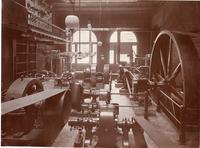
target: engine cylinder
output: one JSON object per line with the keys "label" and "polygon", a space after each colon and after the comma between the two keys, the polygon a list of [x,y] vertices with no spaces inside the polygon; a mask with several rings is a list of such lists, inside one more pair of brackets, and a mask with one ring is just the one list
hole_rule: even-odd
{"label": "engine cylinder", "polygon": [[81,105],[82,101],[81,97],[83,93],[83,88],[81,84],[77,82],[73,83],[71,85],[71,102],[72,108],[77,110],[80,111],[81,109]]}

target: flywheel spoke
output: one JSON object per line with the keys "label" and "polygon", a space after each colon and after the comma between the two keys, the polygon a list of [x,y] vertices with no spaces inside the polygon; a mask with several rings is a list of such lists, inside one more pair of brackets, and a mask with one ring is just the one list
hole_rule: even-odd
{"label": "flywheel spoke", "polygon": [[184,98],[183,94],[180,94],[174,86],[170,85],[167,86],[169,86],[169,90],[180,100],[178,101],[179,103],[182,102],[183,98],[184,100],[183,96]]}
{"label": "flywheel spoke", "polygon": [[159,82],[160,81],[164,81],[165,80],[163,76],[162,76],[158,73],[155,74]]}
{"label": "flywheel spoke", "polygon": [[163,71],[165,77],[166,75],[166,67],[164,59],[164,56],[162,50],[160,48],[160,57]]}
{"label": "flywheel spoke", "polygon": [[176,99],[173,97],[171,97],[173,96],[168,93],[170,92],[166,93],[165,91],[161,90],[159,90],[161,94],[169,100],[171,101],[169,102],[173,102],[172,103],[177,105],[177,106],[183,103],[182,102],[181,100],[180,102],[180,100],[176,98]]}
{"label": "flywheel spoke", "polygon": [[167,67],[167,75],[170,75],[170,70],[171,66],[170,68],[171,63],[171,59],[172,45],[172,41],[170,37],[169,42],[169,50],[168,54]]}
{"label": "flywheel spoke", "polygon": [[179,63],[172,73],[171,77],[169,79],[170,81],[175,79],[181,70],[181,63]]}

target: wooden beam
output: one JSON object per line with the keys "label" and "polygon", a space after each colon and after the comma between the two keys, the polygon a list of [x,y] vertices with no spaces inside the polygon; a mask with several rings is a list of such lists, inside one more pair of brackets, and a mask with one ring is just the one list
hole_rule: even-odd
{"label": "wooden beam", "polygon": [[189,32],[176,30],[174,30],[170,31],[178,34],[187,35],[193,37],[200,37],[200,32],[195,32],[197,33],[193,32]]}
{"label": "wooden beam", "polygon": [[[118,3],[122,3],[122,0],[80,0],[80,3],[105,3],[109,4],[109,3],[113,4]],[[159,1],[161,0],[146,2],[148,1],[138,0],[123,0],[123,3],[130,3],[128,4],[132,3],[139,4],[145,4],[143,3],[150,4],[158,4],[166,2],[164,1]],[[60,3],[71,3],[70,0],[50,0],[46,0],[54,3],[62,2]],[[79,0],[72,0],[71,1],[76,4],[77,3],[79,3]]]}
{"label": "wooden beam", "polygon": [[[126,3],[126,5],[123,3],[119,3],[121,4],[110,5],[106,4],[99,6],[101,5],[93,4],[94,5],[88,4],[84,4],[86,5],[82,4],[80,7],[80,11],[95,11],[93,10],[98,11],[96,10],[101,11],[109,11],[107,10],[112,11],[112,10],[116,11],[118,10],[121,11],[142,11],[155,9],[157,7],[147,6],[137,6],[129,4],[128,6]],[[70,5],[59,3],[58,4],[54,4],[53,6],[54,10],[58,10],[61,9],[59,10],[65,9],[65,11],[68,10],[72,10],[77,11],[79,10],[79,6],[77,5]]]}
{"label": "wooden beam", "polygon": [[[134,27],[130,28],[124,27],[121,27],[117,28],[91,28],[91,31],[127,31],[142,32],[150,32],[159,31],[157,30],[153,30],[149,28],[140,28]],[[86,28],[80,28],[81,31],[87,31],[90,29]]]}
{"label": "wooden beam", "polygon": [[[102,3],[112,3],[121,2],[121,0],[101,0]],[[81,0],[81,2],[90,3],[98,3],[101,1],[99,0]],[[136,2],[139,0],[122,0],[126,3]],[[77,3],[78,3],[79,0],[74,0],[76,4]]]}
{"label": "wooden beam", "polygon": [[130,3],[132,2],[127,3],[123,1],[122,3],[122,1],[118,2],[111,2],[113,3],[105,2],[99,2],[101,1],[95,2],[85,2],[81,1],[80,3],[76,2],[78,3],[73,3],[73,4],[68,1],[69,2],[59,2],[55,1],[57,2],[53,3],[53,7],[69,7],[73,8],[71,7],[79,8],[80,6],[80,9],[84,8],[84,7],[99,8],[103,7],[102,8],[106,7],[111,8],[122,8],[120,7],[129,8],[133,8],[131,9],[138,8],[150,8],[152,9],[157,8],[163,5],[165,3],[161,2],[141,2],[133,3],[135,2]]}
{"label": "wooden beam", "polygon": [[[79,14],[79,12],[79,11],[72,10],[62,9],[57,9],[56,8],[55,13],[68,14],[78,15],[81,14],[82,16],[82,14],[85,15],[97,15],[95,16],[99,15],[100,11],[99,10],[95,10],[91,11],[86,10],[82,11],[82,9]],[[151,10],[147,11],[121,11],[117,10],[115,11],[110,10],[101,12],[103,14],[101,15],[110,14],[114,15],[113,14],[121,15],[125,14],[123,15],[127,15],[131,14],[129,15],[135,14],[139,14],[137,15],[144,14],[150,14],[151,12]]]}
{"label": "wooden beam", "polygon": [[101,2],[83,2],[81,1],[80,5],[79,3],[75,3],[73,4],[69,2],[59,2],[59,3],[57,2],[53,3],[53,6],[57,7],[64,6],[73,6],[80,7],[78,6],[83,7],[92,6],[97,7],[101,6],[116,7],[120,6],[133,7],[152,7],[150,8],[161,6],[161,4],[159,3],[148,3],[150,2],[142,3],[127,3],[120,1],[122,2],[109,3],[105,2],[99,3]]}

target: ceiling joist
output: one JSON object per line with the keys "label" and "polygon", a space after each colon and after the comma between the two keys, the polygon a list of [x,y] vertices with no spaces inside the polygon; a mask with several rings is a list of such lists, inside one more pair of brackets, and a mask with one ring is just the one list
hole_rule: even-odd
{"label": "ceiling joist", "polygon": [[[163,2],[145,2],[141,1],[135,2],[135,0],[126,0],[122,2],[121,0],[80,0],[80,3],[79,0],[57,0],[59,1],[52,1],[53,8],[55,11],[74,12],[80,11],[81,12],[91,12],[102,11],[109,12],[116,11],[121,13],[132,12],[134,13],[138,11],[140,12],[143,11],[149,11],[157,9],[159,7],[165,3]],[[71,2],[73,1],[73,3]]]}

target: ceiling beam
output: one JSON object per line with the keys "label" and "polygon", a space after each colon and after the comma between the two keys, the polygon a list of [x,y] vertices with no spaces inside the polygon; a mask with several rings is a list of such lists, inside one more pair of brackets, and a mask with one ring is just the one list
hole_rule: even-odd
{"label": "ceiling beam", "polygon": [[81,3],[80,6],[76,2],[75,4],[59,3],[54,3],[53,5],[53,9],[56,11],[79,11],[79,10],[83,12],[84,11],[123,11],[127,12],[132,11],[130,12],[141,11],[150,11],[158,8],[160,5],[157,4],[157,5],[149,3],[139,4],[141,3],[134,4],[136,3],[125,3],[119,2],[121,3],[111,3],[113,4],[105,3],[100,3],[102,4],[96,3]]}
{"label": "ceiling beam", "polygon": [[[107,11],[109,12],[116,11],[120,12],[118,11],[128,12],[143,11],[150,11],[154,9],[152,8],[146,8],[142,7],[144,8],[137,7],[133,8],[121,7],[115,8],[117,7],[105,7],[101,8],[97,7],[81,7],[80,10],[80,12],[88,11],[87,12],[93,11],[97,11],[97,12],[101,11],[103,12]],[[68,12],[71,11],[78,12],[79,10],[79,8],[77,7],[68,7],[62,6],[64,7],[58,7],[53,9],[56,11],[64,11]]]}
{"label": "ceiling beam", "polygon": [[[82,2],[89,3],[100,3],[98,2],[107,3],[111,3],[122,2],[122,0],[62,0],[58,0],[60,1],[68,3],[70,2],[75,3],[79,3],[79,1],[82,3]],[[128,3],[134,3],[139,1],[141,0],[123,0],[123,2]],[[54,1],[52,0],[47,0],[50,1]]]}
{"label": "ceiling beam", "polygon": [[[100,14],[104,16],[108,14],[117,15],[117,14],[120,15],[134,15],[132,14],[136,15],[140,15],[141,13],[141,15],[145,14],[145,16],[148,12],[149,15],[148,16],[152,14],[151,11],[105,11]],[[84,15],[88,15],[92,16],[90,15],[96,15],[94,16],[100,15],[99,11],[79,11],[81,12],[75,11],[68,11],[65,9],[61,9],[63,10],[54,11],[58,14],[66,14],[81,15],[79,14]]]}
{"label": "ceiling beam", "polygon": [[81,31],[91,31],[89,30],[96,32],[111,31],[126,31],[141,32],[154,32],[159,30],[155,30],[148,28],[134,27],[129,28],[131,27],[127,28],[129,27],[119,27],[117,28],[90,28],[92,29],[84,28],[80,28]]}
{"label": "ceiling beam", "polygon": [[128,7],[132,8],[136,7],[134,8],[142,7],[149,8],[153,8],[161,6],[162,3],[158,3],[154,4],[149,2],[150,3],[126,3],[122,2],[112,3],[98,3],[100,2],[96,3],[92,2],[92,3],[81,2],[80,4],[78,3],[73,3],[75,4],[71,3],[56,2],[52,4],[54,5],[52,6],[57,7],[61,7],[66,6],[64,7],[69,7],[73,6],[77,7],[81,6],[79,7]]}
{"label": "ceiling beam", "polygon": [[152,14],[151,11],[111,11],[113,10],[108,11],[104,11],[100,13],[100,11],[96,10],[97,11],[79,11],[81,12],[77,11],[63,9],[59,9],[58,11],[58,9],[54,11],[58,14],[66,14],[81,15],[79,14],[84,15],[91,15],[89,16],[93,15],[97,16],[96,15],[101,15],[106,16],[104,15],[109,14],[116,15],[114,14],[123,15],[131,15],[135,14],[138,15],[142,14],[140,15],[145,14],[145,16],[148,12],[149,15],[148,16]]}
{"label": "ceiling beam", "polygon": [[[102,0],[102,2],[98,0],[92,1],[94,0],[81,0],[79,5],[78,0],[75,0],[75,3],[70,3],[70,1],[68,0],[65,1],[67,2],[63,2],[66,0],[62,0],[62,2],[60,1],[55,1],[53,4],[53,9],[56,11],[74,12],[78,12],[80,10],[81,13],[86,12],[109,12],[116,11],[119,13],[126,13],[140,11],[149,11],[154,10],[158,8],[164,4],[164,2],[141,2],[141,1],[136,3],[131,0],[127,0],[132,2],[127,3],[123,1],[124,2],[119,1],[109,0]],[[110,2],[111,1],[113,2]]]}

